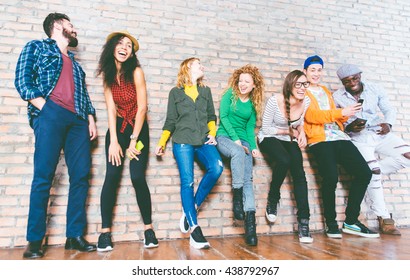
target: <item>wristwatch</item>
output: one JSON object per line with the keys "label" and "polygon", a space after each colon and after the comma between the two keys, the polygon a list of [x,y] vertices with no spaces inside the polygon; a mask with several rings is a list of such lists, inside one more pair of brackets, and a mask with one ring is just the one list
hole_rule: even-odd
{"label": "wristwatch", "polygon": [[131,141],[132,140],[136,140],[138,137],[132,134],[130,136]]}

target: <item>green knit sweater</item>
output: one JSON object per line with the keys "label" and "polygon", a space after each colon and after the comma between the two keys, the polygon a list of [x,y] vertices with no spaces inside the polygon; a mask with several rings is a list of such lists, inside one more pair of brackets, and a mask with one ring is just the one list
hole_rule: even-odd
{"label": "green knit sweater", "polygon": [[251,101],[243,102],[239,99],[233,105],[233,97],[234,97],[232,88],[229,88],[222,97],[220,104],[220,125],[217,131],[217,136],[226,136],[235,141],[240,139],[241,140],[248,142],[252,150],[257,149],[255,137],[256,117],[256,112],[253,105]]}

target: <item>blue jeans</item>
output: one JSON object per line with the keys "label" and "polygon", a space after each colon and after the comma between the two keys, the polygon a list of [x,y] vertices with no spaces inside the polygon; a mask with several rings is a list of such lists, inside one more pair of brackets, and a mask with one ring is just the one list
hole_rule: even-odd
{"label": "blue jeans", "polygon": [[[197,215],[196,208],[200,206],[216,183],[220,176],[223,170],[223,165],[219,154],[215,146],[213,145],[204,144],[200,146],[194,146],[187,144],[181,144],[173,143],[173,152],[179,169],[181,185],[181,198],[183,209],[190,227],[197,225]],[[206,172],[199,184],[196,192],[194,195],[194,158],[195,156],[205,168]]]}
{"label": "blue jeans", "polygon": [[83,235],[86,225],[86,217],[85,206],[89,185],[89,173],[91,164],[90,139],[88,125],[88,120],[81,119],[71,112],[59,106],[50,100],[48,100],[42,109],[39,115],[33,119],[33,126],[35,137],[34,168],[34,174],[31,188],[29,212],[27,231],[27,241],[41,241],[45,235],[46,227],[47,206],[53,179],[60,155],[61,150],[63,149],[68,170],[70,186],[68,196],[66,234],[67,237],[75,237]]}
{"label": "blue jeans", "polygon": [[255,200],[253,186],[253,161],[250,146],[246,141],[241,140],[242,145],[248,148],[250,153],[246,154],[243,148],[234,142],[230,138],[223,136],[217,136],[217,147],[219,151],[222,155],[231,159],[230,161],[232,178],[232,188],[243,188],[243,197],[244,211],[256,211]]}

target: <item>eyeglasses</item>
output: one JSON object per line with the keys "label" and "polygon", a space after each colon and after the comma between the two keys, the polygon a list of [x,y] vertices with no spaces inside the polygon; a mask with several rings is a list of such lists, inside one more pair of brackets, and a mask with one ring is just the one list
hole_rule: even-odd
{"label": "eyeglasses", "polygon": [[307,82],[296,82],[294,86],[294,87],[298,89],[302,87],[302,84],[304,88],[308,88],[310,86],[310,82],[306,81]]}

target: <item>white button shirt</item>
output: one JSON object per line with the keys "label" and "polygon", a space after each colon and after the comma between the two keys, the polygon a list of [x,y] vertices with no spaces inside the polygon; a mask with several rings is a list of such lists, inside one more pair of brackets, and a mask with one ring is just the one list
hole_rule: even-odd
{"label": "white button shirt", "polygon": [[[367,119],[366,127],[373,126],[377,125],[381,123],[386,123],[394,125],[396,118],[396,110],[391,104],[384,89],[376,84],[365,81],[364,83],[362,79],[363,87],[363,91],[360,96],[364,101],[362,106],[363,110],[359,112],[354,116],[350,117],[344,125],[346,126],[357,118]],[[333,93],[333,97],[336,105],[339,108],[344,108],[357,102],[355,98],[348,92],[346,90],[344,86]],[[380,112],[383,114],[382,116]]]}

